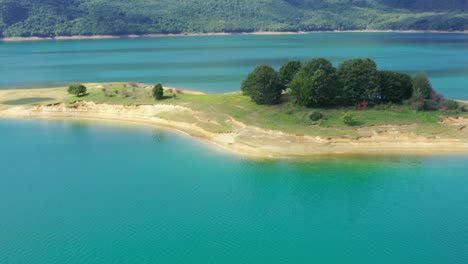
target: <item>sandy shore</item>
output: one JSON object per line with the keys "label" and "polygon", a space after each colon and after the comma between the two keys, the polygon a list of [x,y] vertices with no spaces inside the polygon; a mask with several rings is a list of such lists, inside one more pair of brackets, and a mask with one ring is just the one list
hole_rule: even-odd
{"label": "sandy shore", "polygon": [[[401,127],[391,126],[360,127],[360,137],[356,139],[345,137],[317,137],[289,134],[280,131],[268,130],[252,126],[248,126],[231,118],[233,130],[229,133],[213,133],[198,126],[194,123],[174,121],[158,117],[163,112],[181,115],[190,115],[199,118],[198,113],[189,108],[171,105],[151,105],[131,106],[98,104],[90,102],[77,102],[70,106],[64,104],[44,105],[30,107],[16,106],[0,111],[0,117],[7,118],[50,118],[108,120],[135,123],[151,126],[165,127],[184,132],[192,136],[209,142],[221,148],[244,156],[264,158],[280,158],[303,157],[324,155],[355,154],[377,155],[424,154],[443,154],[468,153],[468,142],[446,138],[418,136],[412,133],[405,133]],[[454,125],[468,125],[468,119],[445,120],[450,125],[453,121]]]}
{"label": "sandy shore", "polygon": [[139,35],[135,34],[123,35],[104,35],[82,36],[66,36],[44,37],[12,37],[0,38],[0,41],[20,41],[43,40],[70,40],[93,39],[104,39],[127,38],[144,38],[167,37],[186,37],[209,36],[217,36],[240,35],[280,35],[303,34],[326,33],[443,33],[447,34],[449,33],[468,34],[468,31],[446,31],[424,30],[333,30],[331,31],[317,31],[285,32],[271,31],[249,32],[240,32],[238,33],[222,32],[194,33],[165,34],[143,34]]}

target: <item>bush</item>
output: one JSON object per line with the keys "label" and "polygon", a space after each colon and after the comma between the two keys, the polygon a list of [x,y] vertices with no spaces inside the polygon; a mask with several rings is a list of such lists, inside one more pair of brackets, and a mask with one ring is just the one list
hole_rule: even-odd
{"label": "bush", "polygon": [[431,93],[433,89],[428,77],[426,74],[421,72],[421,73],[416,74],[413,78],[413,96],[417,99],[429,99],[431,95]]}
{"label": "bush", "polygon": [[309,119],[313,121],[318,121],[324,118],[324,116],[321,112],[317,111],[316,111],[309,113]]}
{"label": "bush", "polygon": [[426,111],[435,111],[439,109],[439,105],[436,101],[432,100],[424,100],[423,109]]}
{"label": "bush", "polygon": [[163,97],[164,92],[162,84],[158,83],[159,84],[156,84],[152,90],[152,95],[156,100],[160,100],[164,98]]}
{"label": "bush", "polygon": [[447,99],[449,100],[445,100],[444,104],[446,109],[449,110],[458,110],[460,107],[459,103],[453,100]]}
{"label": "bush", "polygon": [[76,83],[77,84],[73,84],[69,85],[68,89],[68,93],[71,94],[78,96],[82,96],[87,93],[87,89],[84,85]]}
{"label": "bush", "polygon": [[349,126],[353,126],[357,124],[357,120],[355,119],[354,115],[348,112],[347,112],[345,113],[344,113],[342,117],[343,123]]}
{"label": "bush", "polygon": [[264,104],[269,105],[277,104],[281,102],[282,85],[277,72],[271,67],[267,65],[260,65],[253,70],[242,83],[241,88],[242,93],[251,97],[252,101],[260,105]]}

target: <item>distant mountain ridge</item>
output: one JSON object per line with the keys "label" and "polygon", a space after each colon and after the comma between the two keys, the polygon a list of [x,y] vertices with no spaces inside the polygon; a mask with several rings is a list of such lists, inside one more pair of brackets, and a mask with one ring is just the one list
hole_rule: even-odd
{"label": "distant mountain ridge", "polygon": [[83,35],[114,35],[170,33],[280,31],[363,30],[432,30],[451,31],[468,30],[468,0],[260,0],[115,0],[0,0],[0,37],[27,37],[34,36],[41,37]]}

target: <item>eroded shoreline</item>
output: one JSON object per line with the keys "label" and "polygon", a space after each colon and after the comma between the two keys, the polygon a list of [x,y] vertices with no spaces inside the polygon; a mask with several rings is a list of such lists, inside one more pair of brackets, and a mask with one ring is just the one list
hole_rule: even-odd
{"label": "eroded shoreline", "polygon": [[[358,138],[344,137],[323,137],[303,135],[296,135],[274,130],[269,130],[244,124],[231,117],[232,131],[228,133],[217,133],[206,130],[194,123],[177,121],[161,118],[157,114],[168,113],[182,115],[189,115],[199,118],[198,113],[190,108],[181,106],[159,104],[134,106],[99,104],[91,102],[80,101],[70,105],[62,103],[33,106],[16,106],[0,111],[0,117],[7,118],[32,118],[36,119],[45,118],[103,120],[123,122],[174,129],[211,143],[225,150],[243,156],[259,158],[293,158],[334,155],[353,155],[357,154],[374,155],[403,155],[460,154],[468,153],[468,142],[456,139],[437,137],[427,137],[401,131],[392,126],[363,127]],[[465,118],[454,122],[463,123],[468,122]]]}

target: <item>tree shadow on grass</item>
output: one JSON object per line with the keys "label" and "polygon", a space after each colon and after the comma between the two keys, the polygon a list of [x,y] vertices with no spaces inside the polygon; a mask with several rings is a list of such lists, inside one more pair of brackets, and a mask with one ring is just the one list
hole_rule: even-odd
{"label": "tree shadow on grass", "polygon": [[155,101],[161,101],[171,99],[178,99],[178,97],[168,96],[170,95],[165,95],[160,99]]}
{"label": "tree shadow on grass", "polygon": [[78,98],[80,98],[85,97],[89,95],[88,91],[87,93],[79,94],[75,96]]}
{"label": "tree shadow on grass", "polygon": [[356,127],[365,125],[365,122],[357,120],[356,120],[351,123],[346,125],[353,127]]}

